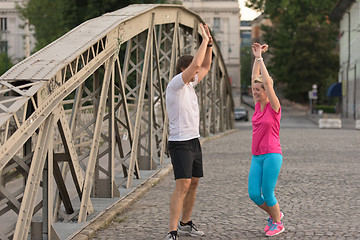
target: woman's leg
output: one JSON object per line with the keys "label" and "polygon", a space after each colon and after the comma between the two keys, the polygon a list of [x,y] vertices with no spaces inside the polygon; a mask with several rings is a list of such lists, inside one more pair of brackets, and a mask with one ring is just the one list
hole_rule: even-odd
{"label": "woman's leg", "polygon": [[265,201],[262,205],[257,205],[271,216],[271,213],[269,208],[266,203]]}
{"label": "woman's leg", "polygon": [[248,190],[249,196],[252,201],[259,206],[262,206],[264,203],[264,199],[261,193],[261,188],[263,172],[263,168],[262,163],[263,163],[262,159],[264,159],[260,156],[253,156],[251,161],[251,165],[249,173],[248,182]]}
{"label": "woman's leg", "polygon": [[268,207],[269,209],[270,215],[272,216],[273,220],[273,222],[278,223],[282,220],[280,219],[281,217],[279,204],[277,202],[274,206],[270,207]]}
{"label": "woman's leg", "polygon": [[275,197],[274,191],[282,163],[282,155],[275,153],[271,153],[267,155],[263,165],[264,171],[263,169],[262,187],[262,191],[266,205],[268,206],[268,210],[273,219],[274,222],[280,222],[280,208],[277,200]]}

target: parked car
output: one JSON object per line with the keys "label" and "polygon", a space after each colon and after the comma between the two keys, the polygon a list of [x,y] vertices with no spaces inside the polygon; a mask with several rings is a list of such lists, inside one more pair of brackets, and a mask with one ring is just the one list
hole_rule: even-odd
{"label": "parked car", "polygon": [[244,107],[240,106],[242,107],[238,107],[234,108],[234,112],[235,120],[241,120],[248,121],[249,119],[248,115],[248,111]]}

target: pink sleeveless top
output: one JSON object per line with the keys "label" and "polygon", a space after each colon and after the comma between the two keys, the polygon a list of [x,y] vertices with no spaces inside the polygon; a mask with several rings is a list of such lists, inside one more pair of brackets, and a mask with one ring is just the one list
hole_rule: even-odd
{"label": "pink sleeveless top", "polygon": [[253,131],[252,140],[252,155],[261,155],[269,153],[278,153],[282,154],[282,150],[281,148],[279,134],[280,128],[281,110],[281,106],[277,114],[272,108],[269,101],[263,111],[261,111],[260,101],[255,106],[255,111],[252,118]]}

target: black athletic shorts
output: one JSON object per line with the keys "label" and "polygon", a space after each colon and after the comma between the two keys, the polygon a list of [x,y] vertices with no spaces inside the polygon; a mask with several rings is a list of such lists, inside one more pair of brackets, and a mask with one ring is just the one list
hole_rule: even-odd
{"label": "black athletic shorts", "polygon": [[174,172],[175,179],[190,178],[195,177],[203,177],[202,153],[200,143],[198,138],[185,141],[168,141],[168,149],[170,154]]}

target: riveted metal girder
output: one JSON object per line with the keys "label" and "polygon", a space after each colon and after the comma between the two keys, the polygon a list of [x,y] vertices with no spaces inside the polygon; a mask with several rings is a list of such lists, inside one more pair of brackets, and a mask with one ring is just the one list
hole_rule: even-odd
{"label": "riveted metal girder", "polygon": [[[42,226],[42,235],[52,239],[60,239],[52,225],[57,222],[85,222],[94,211],[93,198],[118,198],[120,188],[132,188],[134,178],[141,179],[141,170],[155,170],[167,156],[168,119],[165,103],[165,88],[174,75],[177,58],[184,54],[194,54],[201,41],[198,24],[204,22],[198,15],[179,5],[132,5],[85,22],[12,68],[0,77],[0,239],[28,239],[30,226]],[[200,131],[202,136],[219,133],[232,128],[233,103],[229,79],[223,59],[215,41],[213,49],[213,62],[210,72],[198,87],[200,111]],[[72,184],[66,180],[71,176]]]}

